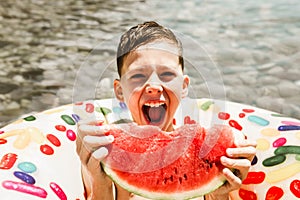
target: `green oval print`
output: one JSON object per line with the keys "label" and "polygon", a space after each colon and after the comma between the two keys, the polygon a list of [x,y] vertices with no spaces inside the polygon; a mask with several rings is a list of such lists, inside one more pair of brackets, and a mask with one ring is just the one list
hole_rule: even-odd
{"label": "green oval print", "polygon": [[261,163],[266,167],[269,167],[277,165],[285,161],[286,160],[286,156],[284,155],[278,155],[270,157],[266,159]]}
{"label": "green oval print", "polygon": [[207,111],[209,108],[214,102],[212,101],[208,101],[206,102],[201,105],[201,108],[203,111]]}
{"label": "green oval print", "polygon": [[75,125],[76,123],[70,116],[66,115],[61,115],[61,118],[69,125]]}
{"label": "green oval print", "polygon": [[286,146],[281,146],[277,148],[274,152],[276,155],[285,154],[300,154],[300,146],[292,145],[288,145]]}
{"label": "green oval print", "polygon": [[31,116],[28,116],[24,118],[22,118],[26,121],[32,121],[36,120],[36,116],[35,118],[33,115],[29,115]]}

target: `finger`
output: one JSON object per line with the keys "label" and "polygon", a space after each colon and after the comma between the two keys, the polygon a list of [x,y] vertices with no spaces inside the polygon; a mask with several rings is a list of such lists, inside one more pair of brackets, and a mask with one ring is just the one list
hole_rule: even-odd
{"label": "finger", "polygon": [[106,125],[100,126],[90,125],[84,124],[79,126],[79,131],[78,131],[80,135],[79,136],[83,137],[85,135],[105,135],[106,132],[109,132],[107,131],[113,127],[111,125],[110,128]]}
{"label": "finger", "polygon": [[80,154],[82,143],[83,133],[80,132],[79,126],[79,122],[78,121],[76,129],[77,131],[76,130],[77,135],[76,140],[76,151],[78,155]]}
{"label": "finger", "polygon": [[82,145],[82,138],[80,137],[76,137],[76,151],[78,155],[80,154]]}
{"label": "finger", "polygon": [[82,145],[83,146],[81,146],[79,154],[78,154],[80,159],[82,163],[82,164],[86,166],[88,162],[88,161],[90,158],[92,153],[91,148],[88,148],[86,144],[85,146],[83,142]]}
{"label": "finger", "polygon": [[225,195],[229,194],[227,193],[234,190],[239,189],[242,183],[241,179],[236,176],[230,169],[226,168],[224,168],[222,172],[226,180],[225,184],[221,187],[216,190],[219,196],[223,194]]}
{"label": "finger", "polygon": [[76,145],[76,151],[78,155],[80,154],[82,146],[82,139],[86,134],[85,132],[81,130],[80,126],[77,124],[77,130]]}
{"label": "finger", "polygon": [[90,161],[93,161],[94,159],[98,160],[102,160],[108,154],[108,150],[104,147],[100,147],[100,148],[94,151],[94,149],[87,143],[83,142],[82,145],[81,150],[79,156],[81,160],[84,165],[88,166]]}
{"label": "finger", "polygon": [[98,126],[103,124],[104,122],[104,120],[92,118],[86,118],[88,119],[83,119],[79,121],[78,120],[78,125],[82,125],[84,124],[89,125],[93,125]]}
{"label": "finger", "polygon": [[88,156],[86,156],[86,165],[88,169],[88,171],[99,174],[102,170],[101,169],[100,162],[108,155],[108,151],[107,148],[103,147],[101,147],[92,153],[82,152],[83,153],[82,155],[86,153],[90,155]]}
{"label": "finger", "polygon": [[252,160],[256,153],[256,148],[252,146],[247,146],[245,147],[229,148],[226,149],[226,153],[229,157],[238,158],[242,157],[246,158],[250,160]]}
{"label": "finger", "polygon": [[240,178],[234,174],[234,172],[227,168],[224,168],[223,170],[223,174],[228,182],[228,187],[230,187],[230,191],[240,188],[240,187],[242,183],[242,182],[241,178]]}
{"label": "finger", "polygon": [[101,161],[108,155],[108,149],[104,147],[101,147],[92,153],[87,163],[86,168],[87,169],[90,176],[88,180],[91,180],[90,184],[92,185],[92,192],[98,193],[97,194],[98,198],[96,199],[113,199],[112,182],[110,178],[104,172],[101,165]]}
{"label": "finger", "polygon": [[[84,130],[84,125],[80,125],[82,126],[77,126],[77,130],[76,145],[76,150],[77,154],[80,154],[81,150],[83,144],[81,143],[84,141],[82,141],[84,137],[89,133]],[[83,130],[82,128],[83,126]]]}
{"label": "finger", "polygon": [[251,162],[247,159],[233,159],[223,156],[221,158],[221,163],[226,167],[232,169],[237,169],[239,173],[239,175],[238,173],[240,179],[243,180],[245,179],[247,175],[251,165]]}
{"label": "finger", "polygon": [[111,144],[114,140],[114,137],[112,135],[106,136],[92,136],[88,135],[84,137],[83,140],[87,146],[88,145],[90,148],[94,148],[107,145]]}
{"label": "finger", "polygon": [[[82,141],[85,136],[88,135],[99,135],[97,136],[105,135],[105,134],[109,129],[108,125],[102,126],[89,125],[84,123],[83,124],[78,126],[77,133],[76,146],[76,150],[77,154],[80,154],[81,150],[81,149],[84,144],[81,143],[84,141]],[[91,150],[90,148],[87,149]]]}
{"label": "finger", "polygon": [[234,142],[237,147],[247,147],[251,146],[255,148],[257,146],[257,142],[253,140],[247,139],[245,140],[237,140]]}
{"label": "finger", "polygon": [[90,161],[91,159],[92,163],[93,161],[97,161],[98,163],[102,161],[108,154],[108,149],[106,147],[102,147],[98,149],[92,153]]}
{"label": "finger", "polygon": [[84,137],[85,134],[80,130],[80,126],[85,125],[93,125],[95,126],[102,125],[104,121],[102,120],[97,120],[93,118],[89,118],[87,119],[83,119],[77,122],[77,128],[78,132],[77,130],[78,137],[82,137],[80,138]]}
{"label": "finger", "polygon": [[240,169],[245,168],[249,168],[251,166],[251,162],[247,159],[245,158],[239,159],[235,159],[229,158],[225,156],[222,156],[221,159],[221,163],[225,166],[231,168]]}

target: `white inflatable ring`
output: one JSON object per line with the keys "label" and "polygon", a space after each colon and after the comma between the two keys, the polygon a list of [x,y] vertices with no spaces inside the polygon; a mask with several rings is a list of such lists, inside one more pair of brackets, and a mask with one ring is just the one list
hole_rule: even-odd
{"label": "white inflatable ring", "polygon": [[[76,130],[76,122],[81,118],[93,116],[103,119],[107,124],[117,120],[130,118],[126,105],[113,99],[87,101],[55,108],[36,114],[26,116],[0,129],[0,189],[1,199],[10,199],[14,200],[21,199],[51,199],[69,199],[73,200],[84,199],[84,191],[80,171],[80,162],[75,150]],[[257,155],[250,170],[248,177],[240,190],[233,194],[232,199],[294,199],[300,196],[300,182],[299,178],[300,166],[299,144],[300,140],[300,121],[296,119],[285,117],[277,113],[241,104],[208,99],[196,99],[194,104],[183,102],[181,111],[177,113],[174,122],[175,126],[182,124],[187,120],[198,120],[202,126],[207,127],[216,120],[232,127],[235,131],[239,132],[249,138],[257,141]]]}

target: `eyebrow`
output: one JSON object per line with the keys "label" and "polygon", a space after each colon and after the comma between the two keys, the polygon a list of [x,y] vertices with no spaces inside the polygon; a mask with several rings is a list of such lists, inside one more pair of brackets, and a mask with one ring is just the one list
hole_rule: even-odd
{"label": "eyebrow", "polygon": [[128,70],[125,74],[122,75],[130,75],[136,72],[145,72],[145,68],[146,69],[150,66],[140,66],[138,67],[137,67],[133,69]]}
{"label": "eyebrow", "polygon": [[[131,73],[140,72],[145,72],[145,70],[149,70],[147,69],[151,68],[151,65],[140,65],[142,66],[138,66],[133,69],[128,70],[127,73],[124,74],[128,74],[130,75]],[[172,66],[162,65],[158,65],[156,66],[158,70],[170,70],[175,71],[177,66]]]}
{"label": "eyebrow", "polygon": [[128,70],[131,71],[145,71],[143,70],[150,68],[148,67],[152,67],[148,65],[144,66],[138,66],[133,69]]}
{"label": "eyebrow", "polygon": [[172,69],[172,70],[176,69],[177,65],[176,66],[174,65],[169,66],[165,65],[159,65],[158,67],[162,69]]}

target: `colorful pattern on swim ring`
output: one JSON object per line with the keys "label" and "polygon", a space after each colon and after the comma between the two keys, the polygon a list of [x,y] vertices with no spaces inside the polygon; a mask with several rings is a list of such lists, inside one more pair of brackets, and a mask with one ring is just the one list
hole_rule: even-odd
{"label": "colorful pattern on swim ring", "polygon": [[[29,114],[0,129],[0,189],[1,199],[84,199],[84,191],[80,174],[80,161],[75,151],[76,125],[79,120],[88,117],[93,117],[106,123],[111,123],[119,120],[124,121],[130,120],[130,114],[125,104],[114,99],[104,99],[106,100],[86,101],[59,107],[35,114]],[[209,99],[185,99],[182,103],[173,122],[175,126],[196,121],[206,128],[215,123],[222,123],[232,127],[235,132],[250,139],[257,141],[257,153],[247,178],[243,182],[242,188],[232,194],[232,199],[294,199],[300,196],[300,183],[299,179],[300,165],[300,120],[286,117],[273,112],[242,104]]]}

